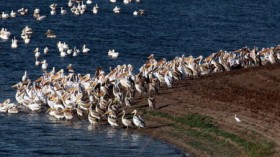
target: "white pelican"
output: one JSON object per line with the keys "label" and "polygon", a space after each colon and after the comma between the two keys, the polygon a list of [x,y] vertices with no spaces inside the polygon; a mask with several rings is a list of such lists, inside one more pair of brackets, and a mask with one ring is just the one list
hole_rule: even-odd
{"label": "white pelican", "polygon": [[10,103],[10,99],[5,100],[2,104],[0,102],[0,112],[2,112],[6,113],[7,112],[9,107],[8,104]]}
{"label": "white pelican", "polygon": [[50,13],[51,15],[55,15],[56,14],[56,10],[51,10]]}
{"label": "white pelican", "polygon": [[16,12],[15,12],[12,10],[10,14],[10,16],[14,18],[15,16],[16,18]]}
{"label": "white pelican", "polygon": [[9,39],[9,38],[11,34],[9,31],[6,30],[8,29],[2,28],[0,32],[0,39],[6,40]]}
{"label": "white pelican", "polygon": [[46,38],[56,38],[56,36],[54,32],[50,30],[46,30],[48,31],[44,34],[48,37]]}
{"label": "white pelican", "polygon": [[57,119],[63,119],[64,117],[64,113],[61,108],[57,108],[55,112],[54,113],[54,117]]}
{"label": "white pelican", "polygon": [[44,15],[39,15],[39,13],[37,17],[36,15],[36,20],[39,21],[40,21],[46,18],[46,16]]}
{"label": "white pelican", "polygon": [[32,28],[31,28],[27,26],[24,26],[26,27],[22,30],[22,34],[31,35],[33,33]]}
{"label": "white pelican", "polygon": [[35,65],[38,66],[40,65],[40,60],[39,62],[38,58],[35,57]]}
{"label": "white pelican", "polygon": [[45,47],[44,50],[44,54],[47,54],[49,50],[48,47]]}
{"label": "white pelican", "polygon": [[118,127],[119,125],[117,121],[117,119],[113,118],[111,114],[111,112],[109,112],[109,116],[107,118],[109,119],[107,119],[109,124],[114,128],[114,127]]}
{"label": "white pelican", "polygon": [[2,19],[6,19],[10,17],[9,14],[7,14],[3,12],[2,13]]}
{"label": "white pelican", "polygon": [[144,15],[145,13],[146,12],[142,9],[140,9],[139,12],[140,15]]}
{"label": "white pelican", "polygon": [[21,16],[23,16],[27,14],[28,13],[28,9],[22,8],[17,11],[18,12],[19,12]]}
{"label": "white pelican", "polygon": [[115,52],[114,48],[113,50],[109,50],[108,52],[108,56],[113,57],[111,58],[116,58],[120,55],[119,54],[118,52]]}
{"label": "white pelican", "polygon": [[122,120],[123,126],[124,124],[127,128],[128,130],[128,127],[133,127],[134,126],[131,120],[125,118],[125,111],[123,110]]}
{"label": "white pelican", "polygon": [[40,14],[40,9],[39,8],[35,8],[34,13],[35,14]]}
{"label": "white pelican", "polygon": [[32,103],[28,104],[28,108],[32,111],[37,111],[41,109],[41,104],[40,104],[36,102],[30,102]]}
{"label": "white pelican", "polygon": [[81,3],[81,10],[85,10],[86,8],[86,6],[83,2],[82,0]]}
{"label": "white pelican", "polygon": [[74,47],[73,54],[73,56],[77,56],[79,54],[80,50],[76,49],[76,47]]}
{"label": "white pelican", "polygon": [[25,44],[29,44],[30,42],[30,38],[24,38],[24,42]]}
{"label": "white pelican", "polygon": [[89,122],[93,125],[96,125],[98,122],[96,118],[92,116],[90,115],[92,114],[88,114],[88,118]]}
{"label": "white pelican", "polygon": [[155,98],[150,96],[148,98],[148,102],[149,108],[150,106],[153,110],[155,107]]}
{"label": "white pelican", "polygon": [[132,1],[130,0],[123,0],[124,5],[125,4],[128,4]]}
{"label": "white pelican", "polygon": [[84,53],[88,53],[90,50],[91,49],[87,48],[85,44],[84,44],[82,48],[82,52]]}
{"label": "white pelican", "polygon": [[71,109],[67,108],[66,107],[63,111],[65,119],[68,120],[72,120],[73,118],[73,114]]}
{"label": "white pelican", "polygon": [[47,64],[46,60],[44,60],[40,63],[42,64],[41,67],[44,71],[45,70],[48,68],[48,62]]}
{"label": "white pelican", "polygon": [[110,0],[111,3],[116,3],[116,0]]}
{"label": "white pelican", "polygon": [[120,8],[116,6],[115,7],[113,10],[113,11],[115,14],[119,14],[120,12]]}
{"label": "white pelican", "polygon": [[81,117],[83,117],[83,110],[79,109],[81,108],[76,108],[77,115]]}
{"label": "white pelican", "polygon": [[241,122],[241,121],[236,115],[235,113],[235,117],[234,117],[237,122]]}
{"label": "white pelican", "polygon": [[11,48],[17,48],[18,46],[17,42],[19,41],[14,37],[14,39],[12,39]]}
{"label": "white pelican", "polygon": [[[97,14],[98,12],[98,7],[94,6],[92,10],[93,14]],[[97,5],[97,4],[96,3],[96,5]]]}
{"label": "white pelican", "polygon": [[55,108],[49,108],[46,112],[47,114],[48,112],[50,116],[54,117],[56,110]]}
{"label": "white pelican", "polygon": [[72,49],[68,49],[67,52],[68,55],[72,54]]}
{"label": "white pelican", "polygon": [[57,6],[58,5],[54,3],[49,6],[51,10],[54,10],[55,11]]}
{"label": "white pelican", "polygon": [[135,16],[139,15],[138,14],[138,11],[134,11],[133,14]]}
{"label": "white pelican", "polygon": [[14,114],[19,112],[17,107],[14,105],[10,106],[8,109],[8,113],[10,113]]}
{"label": "white pelican", "polygon": [[61,15],[64,15],[68,12],[62,8],[64,7],[61,7]]}
{"label": "white pelican", "polygon": [[39,48],[38,47],[34,50],[35,56],[35,58],[39,58],[40,56]]}
{"label": "white pelican", "polygon": [[62,51],[60,51],[60,57],[65,57],[67,54],[64,50]]}
{"label": "white pelican", "polygon": [[22,77],[22,82],[26,82],[28,78],[27,71],[25,71],[23,76]]}
{"label": "white pelican", "polygon": [[73,5],[72,0],[69,0],[68,3],[68,7],[72,7]]}
{"label": "white pelican", "polygon": [[87,0],[86,3],[88,4],[92,4],[92,0]]}
{"label": "white pelican", "polygon": [[139,128],[145,128],[145,124],[143,119],[142,119],[140,115],[135,115],[137,114],[137,110],[135,110],[131,113],[134,113],[133,120],[134,125]]}

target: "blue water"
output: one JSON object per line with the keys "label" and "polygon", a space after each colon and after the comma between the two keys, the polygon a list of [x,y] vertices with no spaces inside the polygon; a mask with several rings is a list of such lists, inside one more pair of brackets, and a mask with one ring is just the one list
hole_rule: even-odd
{"label": "blue water", "polygon": [[139,134],[128,131],[112,128],[104,125],[93,127],[86,121],[77,121],[73,122],[57,121],[47,116],[40,114],[26,114],[8,115],[0,114],[0,140],[0,156],[20,156],[24,157],[29,156],[130,156],[170,156],[174,157],[183,155],[180,150],[169,145],[160,142]]}
{"label": "blue water", "polygon": [[[15,11],[22,7],[28,8],[30,12],[27,16],[4,20],[0,19],[0,28],[5,27],[15,36],[19,39],[21,31],[25,26],[32,27],[33,33],[30,45],[24,45],[21,40],[17,49],[10,49],[11,41],[0,41],[0,101],[9,98],[13,98],[15,93],[11,86],[19,81],[25,70],[29,72],[29,77],[33,80],[42,74],[40,67],[35,67],[33,50],[38,46],[41,50],[48,45],[50,52],[46,55],[42,55],[41,59],[46,59],[49,64],[49,70],[53,67],[59,69],[64,68],[71,63],[76,71],[83,74],[88,73],[93,74],[96,67],[101,66],[105,69],[121,64],[129,63],[134,65],[135,72],[144,63],[148,55],[152,53],[159,59],[164,58],[171,59],[182,54],[195,56],[202,55],[206,56],[221,49],[228,51],[238,49],[245,46],[251,47],[256,46],[260,48],[275,46],[280,43],[280,31],[279,27],[280,15],[279,11],[280,4],[278,0],[265,1],[261,0],[242,0],[228,1],[216,0],[212,1],[202,0],[142,0],[140,4],[134,3],[125,5],[119,0],[116,4],[112,4],[105,0],[94,0],[100,6],[98,15],[92,15],[91,10],[93,5],[89,6],[87,12],[81,16],[72,15],[67,7],[69,14],[61,16],[58,9],[57,15],[51,16],[49,6],[52,2],[66,8],[67,1],[57,0],[40,1],[34,0],[0,0],[0,11],[10,12],[11,10]],[[113,135],[112,140],[108,140],[108,128],[98,128],[94,131],[87,131],[84,126],[80,129],[68,127],[56,122],[48,121],[43,115],[21,115],[11,116],[1,115],[0,119],[1,127],[1,139],[0,150],[5,150],[17,153],[37,155],[66,153],[78,150],[78,154],[83,155],[107,153],[112,152],[103,150],[108,144],[113,152],[123,156],[123,151],[132,152],[136,155],[142,153],[147,156],[162,154],[166,156],[179,155],[175,149],[137,134],[130,134],[118,129]],[[81,54],[76,57],[69,57],[61,58],[56,47],[58,41],[66,42],[72,49],[75,45],[80,49],[84,43],[92,50],[88,54]],[[46,19],[40,22],[33,19],[32,14],[35,7],[40,8],[42,15],[47,15]],[[119,59],[112,59],[107,56],[108,49],[114,49],[120,53]],[[47,29],[52,29],[57,35],[57,39],[47,39],[44,35]],[[133,16],[132,11],[144,8],[147,14],[146,16]],[[112,10],[117,4],[121,9],[121,15],[113,15]],[[130,149],[134,136],[140,137],[137,143]],[[58,147],[51,147],[49,143],[56,143]],[[125,142],[121,140],[124,133],[126,138]],[[94,140],[98,140],[98,146],[94,145]],[[158,151],[151,151],[155,148],[149,146],[157,147]],[[115,140],[117,144],[107,143]],[[57,134],[48,131],[53,129]],[[75,136],[78,140],[70,140]],[[40,147],[39,152],[34,150]],[[146,143],[152,143],[145,147]],[[13,130],[12,134],[8,130]]]}

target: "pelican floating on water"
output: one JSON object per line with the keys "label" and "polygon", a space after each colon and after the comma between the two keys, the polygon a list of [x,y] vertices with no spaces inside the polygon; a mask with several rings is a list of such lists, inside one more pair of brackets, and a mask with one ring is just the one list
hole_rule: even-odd
{"label": "pelican floating on water", "polygon": [[82,48],[82,52],[84,53],[88,53],[90,50],[91,49],[87,48],[85,44],[84,44]]}
{"label": "pelican floating on water", "polygon": [[44,34],[48,37],[46,38],[56,38],[56,36],[54,32],[49,29],[50,30],[46,30],[48,31]]}
{"label": "pelican floating on water", "polygon": [[108,52],[108,56],[113,57],[111,58],[116,58],[120,55],[119,54],[118,52],[115,52],[114,48],[113,50],[109,50]]}
{"label": "pelican floating on water", "polygon": [[134,11],[133,14],[135,16],[139,15],[138,14],[138,11]]}
{"label": "pelican floating on water", "polygon": [[97,14],[98,12],[98,7],[96,3],[96,7],[95,5],[92,10],[93,14]]}
{"label": "pelican floating on water", "polygon": [[47,54],[49,50],[48,47],[45,47],[44,50],[44,54]]}
{"label": "pelican floating on water", "polygon": [[61,7],[61,15],[64,15],[68,12],[62,8],[64,7]]}
{"label": "pelican floating on water", "polygon": [[119,14],[121,9],[119,7],[115,6],[115,9],[114,7],[113,11],[115,14]]}
{"label": "pelican floating on water", "polygon": [[17,42],[18,44],[18,40],[14,37],[14,39],[12,39],[11,48],[17,48],[18,46]]}
{"label": "pelican floating on water", "polygon": [[16,12],[15,12],[12,10],[10,14],[10,17],[14,18],[15,16],[16,18]]}
{"label": "pelican floating on water", "polygon": [[11,34],[9,31],[8,32],[6,28],[2,28],[0,32],[0,39],[6,40],[9,39],[9,38]]}
{"label": "pelican floating on water", "polygon": [[92,0],[87,0],[86,3],[88,4],[92,4]]}
{"label": "pelican floating on water", "polygon": [[48,68],[48,62],[47,64],[46,60],[44,60],[40,63],[42,64],[41,67],[44,71],[45,70]]}

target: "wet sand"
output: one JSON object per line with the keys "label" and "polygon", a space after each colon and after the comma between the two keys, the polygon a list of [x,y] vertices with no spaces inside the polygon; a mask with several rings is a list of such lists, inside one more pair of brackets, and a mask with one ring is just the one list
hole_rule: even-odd
{"label": "wet sand", "polygon": [[[248,149],[236,142],[235,138],[227,138],[227,136],[220,136],[219,133],[225,132],[236,135],[238,138],[250,141],[268,141],[274,144],[273,153],[269,153],[269,156],[280,156],[280,75],[280,64],[268,65],[258,67],[254,67],[226,72],[212,74],[193,79],[186,79],[178,82],[171,88],[162,87],[159,91],[159,94],[155,95],[156,101],[156,109],[148,109],[148,104],[145,97],[134,100],[146,121],[147,129],[138,129],[136,131],[167,142],[181,148],[194,156],[256,156],[253,154],[248,153]],[[220,130],[218,131],[210,131],[204,127],[198,127],[190,125],[184,125],[178,121],[173,121],[171,116],[175,118],[195,114],[211,117],[211,123]],[[241,122],[239,124],[234,118],[234,113],[240,118]],[[261,153],[256,154],[261,156]]]}

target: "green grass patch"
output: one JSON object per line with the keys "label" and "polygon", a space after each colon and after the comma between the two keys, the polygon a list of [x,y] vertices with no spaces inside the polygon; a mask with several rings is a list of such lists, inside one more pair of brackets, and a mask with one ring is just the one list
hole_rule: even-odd
{"label": "green grass patch", "polygon": [[[147,113],[150,115],[159,117],[164,118],[170,120],[174,122],[173,127],[182,132],[183,132],[182,126],[181,128],[180,125],[187,126],[193,128],[198,128],[195,130],[191,130],[189,129],[187,134],[195,137],[198,136],[203,139],[209,141],[214,142],[215,139],[213,139],[212,135],[214,135],[218,137],[222,137],[223,139],[232,141],[234,143],[239,147],[243,148],[243,149],[247,154],[248,156],[257,157],[262,157],[270,155],[274,152],[274,149],[275,145],[271,142],[263,140],[259,141],[260,140],[248,140],[238,136],[232,133],[226,132],[222,130],[217,126],[214,124],[211,117],[198,114],[188,114],[180,116],[173,116],[169,114],[157,111],[148,111]],[[196,146],[197,142],[194,142],[193,141],[192,145]],[[219,141],[221,140],[217,140],[215,141]]]}

